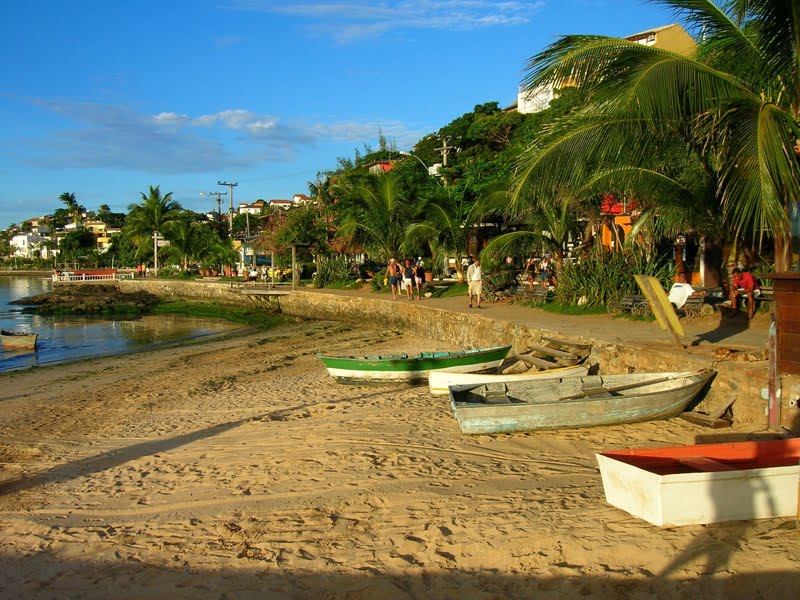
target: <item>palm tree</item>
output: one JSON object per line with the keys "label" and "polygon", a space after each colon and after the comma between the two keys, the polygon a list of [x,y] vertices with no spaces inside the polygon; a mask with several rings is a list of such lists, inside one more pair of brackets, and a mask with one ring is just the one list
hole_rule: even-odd
{"label": "palm tree", "polygon": [[138,251],[147,245],[146,240],[154,239],[154,268],[157,275],[158,268],[158,254],[155,236],[162,233],[180,216],[181,205],[171,199],[172,191],[162,197],[159,186],[149,186],[148,194],[141,193],[142,200],[141,204],[129,204],[129,212],[126,222]]}
{"label": "palm tree", "polygon": [[76,225],[80,224],[85,208],[78,203],[74,193],[64,192],[59,197],[60,201],[65,204],[67,210],[72,217],[74,222]]}
{"label": "palm tree", "polygon": [[716,186],[708,191],[720,216],[739,240],[749,235],[758,243],[766,233],[775,237],[777,270],[789,269],[791,245],[789,211],[800,195],[800,169],[795,150],[800,132],[800,63],[797,44],[800,37],[800,4],[795,0],[652,0],[673,8],[683,18],[688,29],[702,36],[699,52],[691,57],[621,39],[598,36],[565,36],[530,60],[525,84],[530,87],[573,81],[589,101],[582,112],[555,125],[544,143],[531,148],[522,165],[513,203],[518,208],[533,198],[547,197],[555,188],[568,189],[577,195],[583,184],[600,170],[626,166],[634,169],[617,173],[616,186],[631,189],[642,176],[635,168],[647,168],[662,175],[670,165],[652,166],[652,157],[669,145],[682,144],[685,153],[694,156]]}
{"label": "palm tree", "polygon": [[180,259],[183,270],[188,270],[190,260],[196,257],[200,247],[200,242],[203,238],[203,234],[199,225],[193,223],[187,218],[181,218],[164,227],[165,231],[165,236],[170,242],[170,247],[171,251],[176,253]]}
{"label": "palm tree", "polygon": [[461,258],[469,253],[468,246],[471,228],[492,210],[485,208],[487,204],[479,202],[468,203],[462,190],[460,193],[449,187],[438,186],[430,189],[430,197],[420,208],[420,213],[425,215],[423,220],[410,226],[407,232],[409,241],[421,240],[427,242],[442,261],[451,256],[455,258],[455,265],[459,281],[463,281],[464,275]]}
{"label": "palm tree", "polygon": [[418,201],[412,194],[402,192],[396,176],[390,172],[385,174],[369,175],[354,182],[346,181],[336,186],[340,202],[336,210],[341,217],[339,235],[351,238],[351,244],[360,245],[383,259],[400,256],[406,247],[406,231],[414,222],[419,209]]}

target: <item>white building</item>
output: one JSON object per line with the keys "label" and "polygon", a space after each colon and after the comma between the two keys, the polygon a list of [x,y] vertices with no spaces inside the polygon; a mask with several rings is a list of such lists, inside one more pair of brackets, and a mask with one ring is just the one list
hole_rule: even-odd
{"label": "white building", "polygon": [[14,236],[9,240],[12,256],[28,258],[38,257],[41,252],[42,258],[47,258],[48,254],[48,250],[44,242],[48,241],[50,238],[33,233],[22,233]]}
{"label": "white building", "polygon": [[263,200],[260,199],[250,204],[242,203],[239,204],[238,211],[239,214],[252,214],[256,215],[260,214],[262,209],[268,204]]}

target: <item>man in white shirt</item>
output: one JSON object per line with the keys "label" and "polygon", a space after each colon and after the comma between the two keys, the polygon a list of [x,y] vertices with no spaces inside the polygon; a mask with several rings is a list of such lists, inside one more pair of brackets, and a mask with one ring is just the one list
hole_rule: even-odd
{"label": "man in white shirt", "polygon": [[683,307],[689,297],[696,293],[694,289],[690,284],[686,283],[686,275],[683,273],[678,273],[678,280],[671,288],[668,295],[668,300],[678,309]]}
{"label": "man in white shirt", "polygon": [[482,286],[482,276],[480,264],[480,260],[476,257],[474,261],[468,268],[466,276],[468,287],[468,292],[469,308],[473,308],[473,296],[475,296],[477,301],[477,308],[482,308],[480,304],[481,300]]}

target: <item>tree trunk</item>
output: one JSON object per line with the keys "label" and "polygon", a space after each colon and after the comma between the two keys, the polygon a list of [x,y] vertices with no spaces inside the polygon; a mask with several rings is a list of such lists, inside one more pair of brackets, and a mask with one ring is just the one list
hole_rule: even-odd
{"label": "tree trunk", "polygon": [[784,234],[777,234],[774,239],[775,267],[775,272],[786,272],[791,270],[792,264],[792,240],[791,233]]}

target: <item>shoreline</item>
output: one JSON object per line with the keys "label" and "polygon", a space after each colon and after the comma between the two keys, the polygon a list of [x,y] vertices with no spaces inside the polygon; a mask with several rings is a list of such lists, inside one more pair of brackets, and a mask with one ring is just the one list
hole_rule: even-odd
{"label": "shoreline", "polygon": [[800,532],[778,519],[659,529],[605,504],[593,452],[625,447],[694,443],[700,437],[729,435],[700,429],[679,420],[532,434],[462,436],[445,400],[428,395],[427,388],[398,385],[336,385],[315,355],[331,347],[342,353],[391,352],[406,348],[450,350],[452,345],[390,330],[328,321],[307,321],[219,340],[18,374],[0,392],[4,415],[0,432],[0,525],[4,531],[2,588],[7,597],[88,599],[101,597],[238,598],[369,598],[456,597],[476,600],[494,597],[614,598],[642,594],[664,597],[788,597],[799,584]]}

